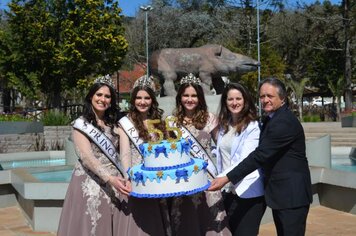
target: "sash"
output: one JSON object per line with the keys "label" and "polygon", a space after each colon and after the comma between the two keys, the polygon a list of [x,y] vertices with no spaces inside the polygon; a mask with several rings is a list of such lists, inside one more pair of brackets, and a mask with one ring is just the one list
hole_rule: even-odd
{"label": "sash", "polygon": [[198,158],[203,159],[208,162],[207,170],[213,178],[216,178],[217,174],[218,174],[217,169],[211,158],[206,151],[201,145],[195,137],[190,133],[188,129],[183,126],[180,127],[180,128],[182,132],[182,137],[186,139],[189,138],[193,142],[191,146],[191,151],[194,156],[194,157]]}
{"label": "sash", "polygon": [[116,167],[123,176],[127,176],[121,165],[118,161],[119,157],[117,151],[115,147],[109,138],[108,138],[98,129],[91,124],[85,121],[81,118],[79,118],[74,121],[73,128],[77,129],[83,133],[95,143],[105,155]]}
{"label": "sash", "polygon": [[144,141],[139,136],[139,134],[137,130],[134,126],[133,124],[127,116],[123,116],[119,121],[119,122],[123,129],[134,145],[141,155],[141,153],[139,147],[139,145],[143,143]]}

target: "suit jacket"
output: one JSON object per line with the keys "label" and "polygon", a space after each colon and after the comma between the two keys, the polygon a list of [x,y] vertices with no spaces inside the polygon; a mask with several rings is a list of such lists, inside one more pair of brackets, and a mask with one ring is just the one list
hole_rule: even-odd
{"label": "suit jacket", "polygon": [[[260,129],[257,121],[254,121],[249,123],[249,124],[240,134],[236,134],[232,141],[232,146],[230,154],[230,159],[231,167],[224,170],[222,170],[222,158],[220,152],[221,146],[221,140],[224,134],[222,129],[220,130],[217,141],[216,153],[217,163],[218,168],[219,176],[224,176],[244,159],[258,146],[260,133]],[[242,198],[249,198],[261,196],[264,194],[263,178],[262,177],[261,169],[258,169],[249,174],[236,184],[234,185],[234,189],[237,195]]]}
{"label": "suit jacket", "polygon": [[305,151],[305,137],[303,128],[298,120],[292,112],[288,109],[287,105],[284,105],[276,111],[273,116],[264,126],[261,133],[259,146],[245,159],[240,164],[227,174],[228,179],[233,183],[239,182],[242,178],[256,169],[262,167],[265,175],[265,197],[267,205],[273,209],[285,209],[309,205],[312,201],[311,178]]}

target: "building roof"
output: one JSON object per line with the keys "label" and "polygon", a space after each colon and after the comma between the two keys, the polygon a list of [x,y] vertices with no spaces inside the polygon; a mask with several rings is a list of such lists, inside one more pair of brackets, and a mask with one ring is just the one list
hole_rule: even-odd
{"label": "building roof", "polygon": [[146,71],[146,65],[144,64],[135,64],[133,70],[130,71],[126,70],[120,70],[113,76],[116,81],[118,81],[118,90],[120,94],[130,93],[133,87],[135,80],[144,75],[145,75]]}

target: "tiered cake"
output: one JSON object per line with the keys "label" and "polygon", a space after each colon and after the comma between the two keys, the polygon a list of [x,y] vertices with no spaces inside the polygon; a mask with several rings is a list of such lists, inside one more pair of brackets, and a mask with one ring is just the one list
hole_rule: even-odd
{"label": "tiered cake", "polygon": [[140,145],[140,151],[143,156],[143,163],[132,167],[128,171],[128,173],[132,183],[132,189],[131,196],[143,198],[159,198],[188,195],[206,190],[210,185],[206,171],[207,163],[203,159],[193,158],[190,155],[191,141],[182,138],[177,141],[171,142],[164,140],[157,144],[144,143]]}

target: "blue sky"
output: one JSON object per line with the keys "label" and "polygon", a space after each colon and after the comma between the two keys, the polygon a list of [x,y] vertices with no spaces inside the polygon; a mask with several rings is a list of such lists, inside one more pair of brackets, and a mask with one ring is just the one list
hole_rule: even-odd
{"label": "blue sky", "polygon": [[123,10],[123,14],[127,16],[135,16],[135,13],[140,9],[138,8],[142,5],[146,5],[152,1],[148,0],[119,0],[119,5],[122,9]]}
{"label": "blue sky", "polygon": [[[149,0],[118,0],[119,4],[123,11],[123,14],[127,16],[134,16],[137,11],[138,11],[140,6],[142,5],[146,5],[152,1]],[[7,3],[11,1],[12,0],[0,0],[0,9],[2,9],[6,8]]]}
{"label": "blue sky", "polygon": [[[119,0],[119,5],[123,10],[123,14],[127,16],[135,16],[136,13],[141,5],[146,5],[152,1],[149,0]],[[2,9],[6,8],[7,3],[11,1],[9,0],[0,0],[0,9]],[[295,5],[298,0],[284,0],[288,3],[285,5],[295,6]],[[301,2],[305,2],[307,3],[314,2],[317,0],[299,0]],[[336,4],[340,4],[342,0],[331,0],[332,3]],[[320,0],[320,2],[323,2],[325,0]]]}

